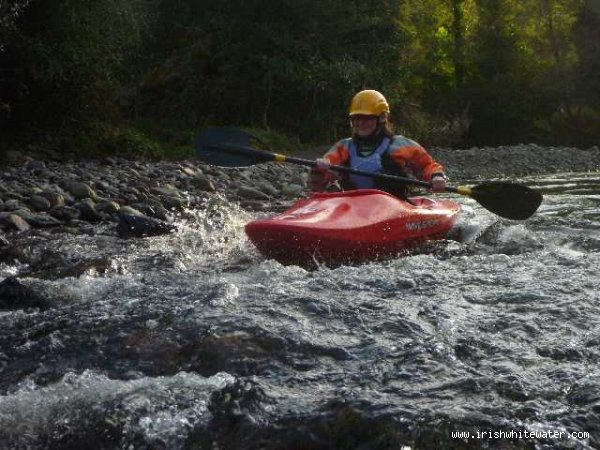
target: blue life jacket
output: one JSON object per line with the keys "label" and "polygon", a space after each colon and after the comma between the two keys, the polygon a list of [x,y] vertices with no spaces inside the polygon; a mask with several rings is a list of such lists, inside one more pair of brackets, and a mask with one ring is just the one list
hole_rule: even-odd
{"label": "blue life jacket", "polygon": [[[382,158],[383,154],[388,150],[390,143],[390,139],[386,136],[382,140],[378,147],[368,156],[362,156],[358,155],[358,151],[356,143],[352,140],[350,141],[349,148],[349,166],[353,169],[375,173],[379,173],[383,170]],[[350,180],[357,189],[364,189],[373,188],[375,185],[375,180],[370,177],[361,176],[350,174]]]}

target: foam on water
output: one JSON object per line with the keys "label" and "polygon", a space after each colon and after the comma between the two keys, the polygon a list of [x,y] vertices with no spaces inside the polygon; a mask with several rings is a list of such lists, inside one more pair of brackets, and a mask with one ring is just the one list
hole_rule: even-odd
{"label": "foam on water", "polygon": [[[226,373],[220,373],[208,378],[183,372],[167,377],[148,378],[144,377],[132,380],[112,380],[97,372],[87,370],[80,374],[67,373],[57,382],[49,386],[40,387],[31,382],[23,385],[13,393],[0,397],[0,440],[17,448],[56,447],[60,445],[72,446],[79,444],[88,448],[110,443],[122,448],[136,447],[140,445],[175,449],[183,448],[182,444],[198,424],[208,422],[211,415],[208,410],[209,396],[236,380]],[[96,440],[93,444],[89,439],[94,435]]]}
{"label": "foam on water", "polygon": [[[197,211],[188,211],[175,221],[179,231],[168,236],[123,240],[109,233],[98,236],[65,236],[43,243],[64,255],[109,259],[108,270],[87,270],[82,275],[54,279],[22,278],[22,282],[53,298],[57,305],[45,311],[16,311],[0,316],[0,365],[3,394],[0,398],[0,429],[5,442],[42,449],[46,443],[78,443],[108,436],[117,448],[159,446],[182,448],[212,444],[222,447],[256,448],[259,442],[276,442],[279,447],[324,442],[342,445],[342,435],[351,435],[367,448],[378,448],[372,432],[413,448],[457,448],[449,433],[454,430],[493,429],[569,430],[594,432],[590,439],[529,441],[536,448],[588,448],[599,446],[598,412],[600,320],[600,225],[597,195],[572,194],[571,179],[535,179],[550,190],[538,214],[526,222],[501,221],[468,199],[459,199],[465,206],[464,225],[473,224],[466,239],[443,242],[389,261],[308,271],[261,258],[244,236],[243,226],[252,216],[235,205],[216,204]],[[251,385],[230,390],[234,379]],[[526,443],[513,440],[505,448],[521,448]]]}

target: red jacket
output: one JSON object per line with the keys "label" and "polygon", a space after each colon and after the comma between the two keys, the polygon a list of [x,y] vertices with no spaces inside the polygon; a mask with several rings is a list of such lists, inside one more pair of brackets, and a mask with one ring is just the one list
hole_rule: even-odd
{"label": "red jacket", "polygon": [[[402,172],[424,181],[430,181],[433,174],[444,174],[444,167],[435,161],[423,147],[416,142],[401,135],[395,135],[391,140],[387,153],[393,162],[398,165]],[[338,165],[347,165],[350,156],[349,147],[352,138],[346,138],[336,143],[324,156],[331,164]]]}

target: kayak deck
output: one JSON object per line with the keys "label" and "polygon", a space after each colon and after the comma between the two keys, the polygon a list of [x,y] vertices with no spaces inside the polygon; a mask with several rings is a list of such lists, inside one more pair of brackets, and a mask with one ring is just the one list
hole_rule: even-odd
{"label": "kayak deck", "polygon": [[443,238],[456,221],[461,206],[450,200],[437,200],[421,197],[412,198],[410,203],[376,189],[367,189],[333,193],[313,193],[311,197],[300,200],[282,213],[269,218],[252,221],[245,226],[247,236],[265,257],[274,259],[285,265],[293,264],[312,269],[319,264],[334,266],[349,263],[358,263],[397,256],[402,251],[429,241]]}

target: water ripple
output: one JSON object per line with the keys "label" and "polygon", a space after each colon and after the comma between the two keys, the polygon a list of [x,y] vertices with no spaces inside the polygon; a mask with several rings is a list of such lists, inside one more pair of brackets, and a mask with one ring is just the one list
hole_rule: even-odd
{"label": "water ripple", "polygon": [[[102,229],[90,236],[43,235],[23,249],[28,265],[0,264],[0,276],[13,276],[51,301],[51,308],[5,311],[0,316],[0,441],[12,448],[226,448],[561,448],[582,449],[600,447],[599,349],[600,341],[600,179],[593,173],[523,179],[546,194],[543,205],[533,218],[523,223],[499,220],[469,199],[459,199],[465,207],[461,228],[453,240],[442,241],[391,261],[310,271],[261,258],[244,237],[243,226],[252,216],[234,204],[214,203],[176,218],[177,234],[128,241],[119,239],[112,230]],[[452,432],[507,432],[512,430],[590,432],[590,437],[564,438],[454,439]]]}

